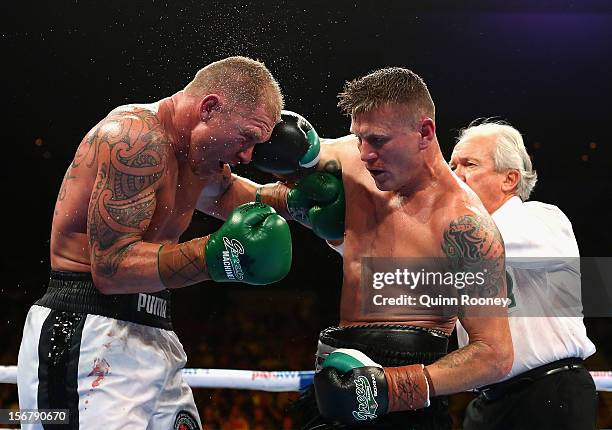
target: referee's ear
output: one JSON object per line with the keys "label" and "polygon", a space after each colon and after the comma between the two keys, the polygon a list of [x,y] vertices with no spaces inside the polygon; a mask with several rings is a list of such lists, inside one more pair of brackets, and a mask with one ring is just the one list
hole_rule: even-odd
{"label": "referee's ear", "polygon": [[510,169],[506,172],[504,180],[502,183],[502,191],[507,194],[516,193],[516,189],[520,178],[520,174],[518,170],[514,169]]}

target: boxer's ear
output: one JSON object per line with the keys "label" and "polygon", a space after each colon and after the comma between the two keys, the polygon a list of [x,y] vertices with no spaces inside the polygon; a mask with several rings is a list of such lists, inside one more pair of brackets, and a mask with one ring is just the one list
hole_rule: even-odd
{"label": "boxer's ear", "polygon": [[216,94],[209,94],[203,98],[200,107],[200,120],[205,122],[209,120],[214,114],[220,110],[223,103],[221,97]]}
{"label": "boxer's ear", "polygon": [[422,119],[418,131],[421,135],[421,140],[419,143],[419,149],[424,150],[434,141],[435,137],[435,124],[432,118],[427,117]]}

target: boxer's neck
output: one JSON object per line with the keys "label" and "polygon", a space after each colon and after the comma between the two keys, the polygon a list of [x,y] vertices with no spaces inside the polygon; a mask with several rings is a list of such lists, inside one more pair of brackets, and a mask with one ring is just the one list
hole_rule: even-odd
{"label": "boxer's neck", "polygon": [[160,102],[158,114],[175,153],[177,160],[182,161],[186,160],[188,156],[190,143],[191,131],[199,122],[199,118],[189,97],[186,96],[182,90],[169,97]]}
{"label": "boxer's neck", "polygon": [[[223,166],[219,160],[219,150],[223,150],[221,145],[211,145],[207,147],[202,138],[202,129],[206,131],[206,125],[200,127],[200,133],[199,140],[194,134],[197,128],[202,125],[202,103],[203,97],[190,96],[183,91],[179,91],[169,98],[160,101],[160,117],[170,140],[176,159],[180,166],[186,167],[195,175],[202,179],[222,172]],[[209,135],[204,140],[211,140]]]}
{"label": "boxer's neck", "polygon": [[401,200],[404,201],[412,200],[418,194],[426,190],[437,186],[442,178],[448,175],[448,170],[447,165],[441,153],[437,139],[434,140],[427,149],[423,151],[422,163],[420,168],[418,174],[413,177],[410,183],[406,183],[393,193]]}

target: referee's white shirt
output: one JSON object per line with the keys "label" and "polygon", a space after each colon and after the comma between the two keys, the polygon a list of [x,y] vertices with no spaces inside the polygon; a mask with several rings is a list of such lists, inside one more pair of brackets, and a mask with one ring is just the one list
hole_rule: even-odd
{"label": "referee's white shirt", "polygon": [[[533,368],[562,359],[572,357],[587,358],[595,352],[595,345],[588,339],[581,312],[579,251],[570,221],[560,209],[555,206],[534,201],[524,202],[515,195],[491,215],[505,243],[507,269],[512,278],[512,288],[509,292],[514,298],[514,305],[508,309],[514,352],[514,362],[510,373],[502,381]],[[459,322],[457,328],[459,348],[469,343],[469,337]]]}

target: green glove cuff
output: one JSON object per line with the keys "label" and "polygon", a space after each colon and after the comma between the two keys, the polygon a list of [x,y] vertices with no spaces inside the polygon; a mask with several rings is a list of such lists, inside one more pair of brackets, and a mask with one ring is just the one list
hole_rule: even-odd
{"label": "green glove cuff", "polygon": [[324,368],[331,367],[335,368],[341,372],[344,373],[356,368],[369,366],[382,367],[360,351],[354,349],[350,349],[340,348],[342,349],[337,349],[330,353],[321,366]]}
{"label": "green glove cuff", "polygon": [[304,168],[309,168],[313,167],[317,165],[320,159],[320,139],[313,127],[306,134],[307,140],[309,144],[308,148],[306,152],[299,161],[299,165]]}

